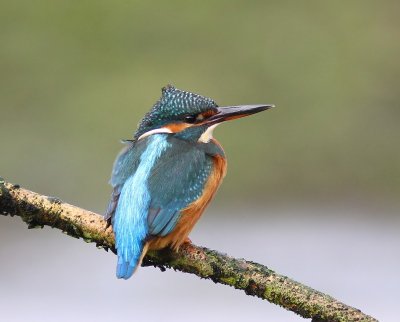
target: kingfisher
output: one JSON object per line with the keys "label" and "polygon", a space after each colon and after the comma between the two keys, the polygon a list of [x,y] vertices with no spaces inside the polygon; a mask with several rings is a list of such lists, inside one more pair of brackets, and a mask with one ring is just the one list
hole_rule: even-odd
{"label": "kingfisher", "polygon": [[167,85],[162,90],[162,96],[140,122],[132,140],[123,141],[126,145],[115,160],[110,181],[113,189],[105,218],[115,233],[115,246],[118,258],[116,272],[118,278],[129,279],[140,264],[147,251],[169,247],[177,251],[182,243],[190,241],[188,235],[214,196],[226,173],[226,159],[224,151],[219,142],[213,138],[213,131],[220,123],[257,113],[273,107],[273,105],[267,104],[219,107],[212,99]]}

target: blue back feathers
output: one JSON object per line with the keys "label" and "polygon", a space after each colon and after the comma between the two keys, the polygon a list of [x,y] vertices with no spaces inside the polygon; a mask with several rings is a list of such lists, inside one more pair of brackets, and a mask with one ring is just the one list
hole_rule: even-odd
{"label": "blue back feathers", "polygon": [[[147,215],[150,204],[151,198],[147,181],[151,170],[157,160],[169,145],[164,135],[156,135],[149,138],[147,147],[140,157],[140,162],[135,172],[127,178],[121,189],[113,223],[113,228],[116,233],[116,246],[118,254],[117,278],[129,278],[133,273],[140,258],[143,248],[143,243],[148,233],[147,220]],[[116,162],[123,162],[123,159]]]}
{"label": "blue back feathers", "polygon": [[200,197],[203,193],[204,187],[212,170],[213,164],[212,158],[202,151],[198,149],[194,149],[192,144],[171,137],[167,140],[171,143],[171,147],[164,152],[163,157],[158,160],[152,171],[152,175],[149,179],[149,186],[152,198],[150,212],[148,218],[149,230],[149,234],[164,236],[170,233],[174,228],[180,217],[180,211],[185,208]]}
{"label": "blue back feathers", "polygon": [[161,98],[145,116],[139,125],[132,141],[128,141],[125,149],[120,153],[115,162],[110,182],[114,189],[105,217],[111,220],[114,232],[118,257],[116,277],[127,279],[132,275],[140,262],[145,244],[147,239],[153,236],[165,236],[173,231],[180,219],[181,211],[202,196],[206,184],[213,167],[213,155],[223,155],[222,149],[212,142],[205,144],[196,142],[198,138],[207,128],[202,126],[187,129],[179,133],[173,134],[160,133],[151,135],[138,140],[140,136],[148,131],[161,127],[168,123],[184,121],[185,116],[196,114],[215,109],[217,106],[213,100],[196,94],[179,90],[171,86],[167,86],[163,89]]}

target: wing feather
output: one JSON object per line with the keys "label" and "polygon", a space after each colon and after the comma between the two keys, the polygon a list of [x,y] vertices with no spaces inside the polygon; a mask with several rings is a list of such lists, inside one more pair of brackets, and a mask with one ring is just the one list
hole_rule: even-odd
{"label": "wing feather", "polygon": [[116,246],[118,255],[117,276],[121,278],[129,278],[140,262],[146,239],[150,236],[164,237],[172,232],[179,221],[182,210],[202,196],[205,186],[213,168],[213,160],[205,151],[188,142],[157,134],[142,139],[134,143],[128,143],[127,147],[120,153],[115,162],[110,182],[113,187],[112,195],[105,216],[107,220],[111,221],[116,237]]}
{"label": "wing feather", "polygon": [[113,188],[110,201],[104,216],[107,221],[111,223],[114,217],[123,185],[130,176],[134,174],[139,164],[140,160],[140,155],[144,150],[145,146],[144,141],[138,141],[135,145],[130,141],[123,141],[127,144],[121,151],[117,157],[114,163],[112,172],[110,182]]}
{"label": "wing feather", "polygon": [[179,220],[182,210],[188,206],[202,195],[204,188],[212,169],[213,163],[212,158],[203,151],[186,142],[181,142],[179,146],[175,145],[171,149],[167,150],[154,166],[151,177],[149,179],[148,184],[151,197],[150,209],[148,218],[149,234],[156,236],[164,236],[172,232]]}

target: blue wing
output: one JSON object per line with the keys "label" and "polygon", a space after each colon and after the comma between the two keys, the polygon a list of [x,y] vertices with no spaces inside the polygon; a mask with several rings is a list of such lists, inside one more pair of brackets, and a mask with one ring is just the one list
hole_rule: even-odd
{"label": "blue wing", "polygon": [[140,259],[143,249],[143,244],[147,234],[147,214],[149,206],[150,198],[147,186],[147,179],[150,174],[150,170],[163,151],[168,145],[164,136],[154,136],[135,143],[130,143],[120,154],[117,158],[114,165],[111,181],[110,181],[114,188],[111,200],[105,217],[111,220],[115,236],[115,240],[118,257],[117,272],[117,278],[129,278],[134,271]]}
{"label": "blue wing", "polygon": [[118,256],[117,277],[127,279],[132,275],[141,258],[145,240],[149,235],[158,236],[164,236],[168,234],[175,228],[180,216],[180,211],[202,195],[205,184],[212,169],[213,163],[211,157],[191,144],[171,137],[167,139],[167,135],[153,135],[128,146],[119,156],[115,162],[111,182],[114,189],[106,216],[111,219],[116,239],[116,245]]}
{"label": "blue wing", "polygon": [[170,138],[171,146],[157,162],[152,170],[148,183],[151,199],[148,220],[149,234],[156,236],[164,236],[172,232],[180,218],[181,210],[185,208],[200,197],[203,193],[204,187],[212,170],[213,164],[212,158],[189,142]]}
{"label": "blue wing", "polygon": [[134,144],[133,142],[129,141],[125,141],[126,145],[119,154],[114,163],[110,183],[112,185],[113,189],[111,198],[104,216],[107,221],[113,221],[114,216],[115,212],[118,202],[122,187],[128,178],[135,173],[140,161],[140,156],[143,151],[145,147],[145,142],[140,141]]}

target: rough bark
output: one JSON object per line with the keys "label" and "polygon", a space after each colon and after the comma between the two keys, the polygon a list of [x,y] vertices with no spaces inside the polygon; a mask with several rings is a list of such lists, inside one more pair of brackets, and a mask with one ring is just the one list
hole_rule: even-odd
{"label": "rough bark", "polygon": [[[173,252],[168,249],[148,253],[143,262],[143,266],[156,266],[162,269],[171,268],[184,272],[194,274],[202,278],[209,279],[216,283],[228,285],[243,291],[248,295],[255,296],[281,306],[300,315],[305,318],[310,318],[314,321],[378,321],[373,318],[352,307],[346,305],[329,296],[277,273],[263,265],[241,259],[236,259],[213,250],[187,243],[182,246],[178,252]],[[0,178],[0,215],[20,216],[23,221],[27,223],[29,228],[48,226],[59,229],[70,236],[83,239],[87,242],[93,242],[99,247],[114,250],[114,237],[111,227],[107,227],[103,217],[97,214],[63,202],[59,199],[38,194],[7,182]]]}

